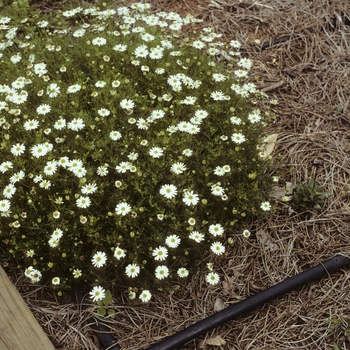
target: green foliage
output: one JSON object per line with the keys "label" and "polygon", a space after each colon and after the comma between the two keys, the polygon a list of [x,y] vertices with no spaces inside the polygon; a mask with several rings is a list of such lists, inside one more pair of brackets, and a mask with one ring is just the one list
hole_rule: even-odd
{"label": "green foliage", "polygon": [[[0,17],[3,28],[0,44],[0,128],[1,137],[0,160],[0,185],[1,239],[2,259],[25,269],[25,274],[34,282],[55,280],[56,287],[68,288],[76,278],[86,284],[107,284],[116,283],[137,288],[164,287],[176,279],[198,271],[202,257],[215,260],[216,255],[224,254],[229,231],[240,229],[251,218],[265,214],[271,208],[267,200],[273,182],[268,174],[269,162],[260,151],[269,117],[256,107],[264,95],[246,80],[252,61],[239,57],[239,42],[223,43],[211,27],[198,32],[187,28],[199,22],[191,17],[181,18],[178,14],[162,12],[150,15],[147,5],[134,4],[117,10],[80,7],[46,15],[24,8],[27,13],[9,11],[7,17]],[[215,57],[225,50],[230,62],[219,62]],[[207,279],[210,284],[218,283],[218,275],[213,272]]]}
{"label": "green foliage", "polygon": [[4,16],[11,16],[11,18],[24,20],[25,16],[29,14],[32,16],[36,16],[38,13],[38,11],[32,11],[31,7],[30,9],[30,4],[28,0],[20,0],[16,1],[8,0],[2,0],[0,3],[1,15]]}
{"label": "green foliage", "polygon": [[330,194],[329,192],[323,192],[321,187],[316,184],[316,178],[312,178],[308,183],[302,184],[298,184],[295,189],[292,197],[293,203],[297,209],[303,210],[308,209],[313,209],[317,205],[321,205],[324,201]]}
{"label": "green foliage", "polygon": [[107,290],[103,299],[97,300],[97,305],[99,306],[97,309],[97,314],[99,314],[101,316],[107,316],[114,317],[115,313],[116,312],[112,309],[107,308],[110,304],[112,300],[112,295],[110,291],[111,290]]}

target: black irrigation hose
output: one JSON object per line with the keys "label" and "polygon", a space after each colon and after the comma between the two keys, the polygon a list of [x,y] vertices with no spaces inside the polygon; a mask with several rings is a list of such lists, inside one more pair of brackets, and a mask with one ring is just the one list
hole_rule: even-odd
{"label": "black irrigation hose", "polygon": [[[239,317],[268,302],[278,297],[327,275],[331,274],[350,264],[350,259],[344,256],[338,255],[318,265],[273,286],[219,312],[202,320],[187,328],[151,346],[146,350],[172,350],[179,349],[182,345],[207,332],[229,321]],[[110,329],[98,318],[91,316],[87,321],[91,328],[99,339],[105,350],[121,350],[114,336],[110,333]],[[91,303],[85,300],[84,293],[77,286],[73,286],[73,296],[80,306],[85,310],[91,307]]]}
{"label": "black irrigation hose", "polygon": [[336,255],[336,256],[318,265],[273,286],[219,312],[202,320],[187,328],[173,335],[168,337],[156,344],[150,346],[147,350],[176,350],[189,341],[229,321],[247,313],[260,306],[278,297],[298,288],[329,274],[333,273],[350,264],[350,259],[344,256]]}
{"label": "black irrigation hose", "polygon": [[[119,350],[121,349],[116,340],[114,336],[110,333],[110,329],[104,324],[102,320],[96,317],[92,316],[87,320],[87,322],[98,338],[105,350]],[[77,286],[73,286],[72,290],[73,294],[73,297],[82,309],[85,310],[91,307],[92,303],[86,300],[84,294],[81,289]]]}

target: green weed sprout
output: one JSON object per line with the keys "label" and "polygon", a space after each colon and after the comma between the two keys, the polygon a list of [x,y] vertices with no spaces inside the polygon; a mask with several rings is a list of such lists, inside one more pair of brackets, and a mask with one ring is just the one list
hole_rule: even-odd
{"label": "green weed sprout", "polygon": [[309,182],[302,184],[298,184],[294,190],[292,200],[295,207],[300,210],[313,209],[318,205],[322,204],[324,201],[330,194],[329,192],[323,192],[322,188],[318,185],[316,181],[317,177],[317,172],[318,168],[323,164],[319,162],[312,162],[311,164],[315,167],[316,171],[314,176]]}

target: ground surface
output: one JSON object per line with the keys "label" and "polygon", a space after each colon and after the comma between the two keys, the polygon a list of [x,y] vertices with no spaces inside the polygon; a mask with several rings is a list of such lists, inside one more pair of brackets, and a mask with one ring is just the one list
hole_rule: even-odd
{"label": "ground surface", "polygon": [[[344,0],[297,1],[293,0],[150,0],[156,10],[176,11],[182,14],[189,13],[204,20],[203,26],[212,25],[228,40],[236,39],[242,42],[246,52],[244,56],[254,60],[254,83],[280,102],[274,109],[278,119],[269,127],[271,133],[279,133],[278,142],[274,152],[274,160],[279,169],[281,188],[287,182],[308,181],[315,170],[308,164],[315,159],[324,163],[319,172],[318,182],[331,194],[319,211],[312,214],[292,212],[283,204],[266,222],[253,222],[250,227],[253,234],[248,241],[237,235],[236,242],[221,262],[223,283],[216,287],[208,288],[202,279],[194,279],[174,293],[160,295],[147,305],[130,302],[121,291],[114,290],[113,306],[116,311],[116,318],[109,326],[124,350],[139,350],[214,313],[217,307],[229,306],[264,289],[338,254],[350,255],[350,198],[346,194],[350,189],[350,26],[344,15],[350,15],[349,2]],[[332,331],[327,330],[330,318],[350,317],[350,269],[344,270],[277,299],[239,319],[228,323],[187,344],[186,349],[332,349],[335,342],[343,349],[350,349],[350,338],[344,334],[344,321]],[[102,349],[84,322],[91,311],[82,312],[70,301],[62,305],[45,289],[28,287],[21,276],[15,283],[36,317],[60,349]],[[207,339],[220,336],[227,345],[208,345]],[[55,1],[41,1],[39,5],[48,10],[55,5]],[[285,42],[278,44],[273,40],[290,35]],[[275,44],[261,51],[261,43]]]}

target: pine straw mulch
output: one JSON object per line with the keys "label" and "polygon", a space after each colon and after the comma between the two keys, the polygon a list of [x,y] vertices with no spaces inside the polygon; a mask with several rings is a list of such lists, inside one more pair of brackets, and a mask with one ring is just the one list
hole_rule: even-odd
{"label": "pine straw mulch", "polygon": [[[241,41],[246,51],[243,55],[254,60],[254,83],[280,102],[274,109],[278,119],[268,128],[271,133],[278,133],[279,137],[274,153],[275,164],[279,166],[281,176],[280,187],[286,182],[309,181],[314,172],[308,163],[316,159],[324,163],[318,178],[319,184],[332,194],[317,213],[293,213],[285,203],[267,221],[251,223],[250,228],[254,234],[246,241],[237,231],[235,243],[220,264],[223,283],[210,289],[201,278],[195,277],[187,284],[181,285],[176,293],[156,295],[147,306],[128,300],[123,290],[113,289],[114,300],[112,306],[116,311],[116,316],[109,326],[123,349],[139,350],[212,314],[220,307],[231,305],[283,280],[338,254],[350,255],[350,199],[346,194],[350,187],[350,83],[350,26],[345,16],[350,14],[348,0],[334,0],[304,1],[286,0],[153,0],[153,7],[158,10],[174,11],[184,14],[190,13],[204,20],[203,26],[211,25],[224,35],[225,40],[237,39]],[[350,316],[349,270],[345,269],[277,299],[239,319],[230,322],[187,344],[184,349],[331,349],[334,342],[344,349],[350,348],[350,338],[344,334],[344,319]],[[102,349],[85,323],[92,310],[82,312],[70,299],[61,304],[53,293],[43,288],[32,289],[21,276],[15,283],[34,314],[47,333],[60,349]],[[226,345],[218,346],[206,345],[205,340],[218,335],[225,340]],[[330,318],[341,318],[343,322],[331,331],[327,330]],[[258,46],[265,42],[275,43],[262,51]],[[277,44],[273,40],[290,35],[283,43]]]}

